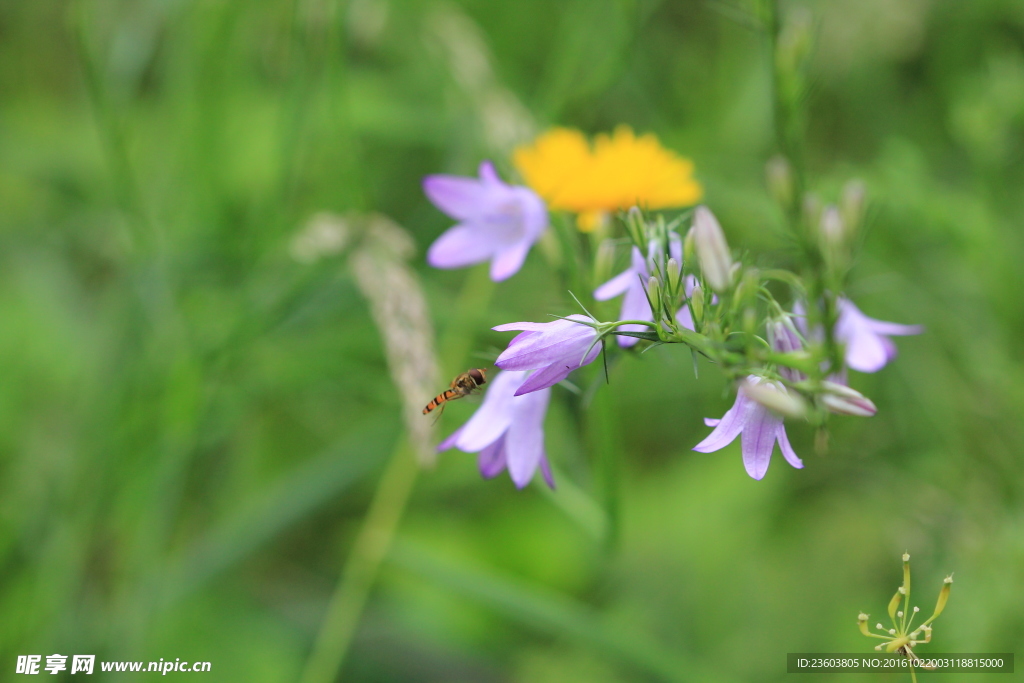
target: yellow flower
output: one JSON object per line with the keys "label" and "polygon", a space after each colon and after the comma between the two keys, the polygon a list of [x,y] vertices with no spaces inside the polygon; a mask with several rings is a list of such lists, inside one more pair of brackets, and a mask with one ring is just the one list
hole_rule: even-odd
{"label": "yellow flower", "polygon": [[596,136],[592,147],[580,131],[557,127],[540,136],[530,145],[517,148],[512,159],[528,185],[544,198],[551,209],[576,212],[578,228],[587,232],[598,226],[611,211],[626,209],[635,205],[652,210],[688,206],[698,203],[703,191],[701,185],[693,179],[693,162],[663,147],[653,134],[636,136],[628,126],[619,126],[612,135],[602,134]]}

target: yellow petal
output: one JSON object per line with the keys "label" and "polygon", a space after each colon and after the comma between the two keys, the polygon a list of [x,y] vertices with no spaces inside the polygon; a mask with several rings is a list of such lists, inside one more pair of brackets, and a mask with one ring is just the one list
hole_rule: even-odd
{"label": "yellow petal", "polygon": [[[653,134],[636,136],[628,126],[620,126],[611,134],[597,134],[591,149],[581,132],[558,127],[540,136],[533,144],[517,149],[513,161],[527,184],[545,199],[551,209],[581,213],[611,212],[637,206],[653,210],[694,205],[704,194],[701,185],[693,179],[693,163],[663,147]],[[593,216],[579,218],[580,229],[596,226]]]}

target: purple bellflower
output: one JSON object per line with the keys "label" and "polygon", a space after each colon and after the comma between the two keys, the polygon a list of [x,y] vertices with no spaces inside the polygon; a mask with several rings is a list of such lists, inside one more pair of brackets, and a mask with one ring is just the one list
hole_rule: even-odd
{"label": "purple bellflower", "polygon": [[[822,383],[821,403],[832,413],[863,417],[869,417],[876,414],[877,408],[872,401],[859,392],[848,386],[845,367],[840,372],[831,374]],[[773,349],[783,353],[795,353],[803,350],[803,344],[791,321],[779,319],[768,323],[768,338]],[[791,382],[805,381],[808,377],[798,370],[780,366],[778,371],[782,377]]]}
{"label": "purple bellflower", "polygon": [[[783,353],[795,353],[803,350],[803,344],[791,322],[779,319],[769,322],[767,328],[769,342],[773,350]],[[778,372],[783,378],[791,382],[801,382],[807,379],[805,374],[795,369],[780,366]]]}
{"label": "purple bellflower", "polygon": [[[858,307],[844,296],[837,299],[838,317],[834,330],[835,339],[845,346],[844,361],[847,367],[861,372],[872,373],[881,369],[897,355],[897,347],[888,337],[921,334],[925,328],[920,325],[906,325],[873,319],[862,313]],[[808,335],[805,310],[801,301],[794,304],[794,314],[803,333]],[[829,379],[845,385],[845,376]],[[820,329],[812,335],[820,339]]]}
{"label": "purple bellflower", "polygon": [[490,276],[495,282],[507,279],[520,269],[531,247],[539,238],[548,225],[547,209],[538,195],[526,187],[508,185],[500,180],[491,162],[485,161],[479,166],[479,179],[445,175],[428,175],[423,182],[424,192],[432,203],[459,223],[441,235],[430,247],[427,254],[427,263],[438,268],[457,268],[491,260]]}
{"label": "purple bellflower", "polygon": [[735,403],[720,420],[705,418],[706,425],[716,429],[692,450],[707,453],[722,449],[731,443],[741,434],[741,448],[744,465],[748,474],[756,480],[762,479],[766,473],[776,440],[787,462],[795,468],[803,468],[803,463],[793,450],[786,434],[782,418],[751,398],[743,389],[748,383],[756,385],[761,382],[778,391],[785,391],[784,388],[752,375],[739,387]]}
{"label": "purple bellflower", "polygon": [[545,454],[543,424],[550,396],[550,388],[521,396],[515,392],[527,378],[527,372],[506,371],[498,373],[491,383],[481,406],[468,421],[438,446],[439,452],[454,447],[465,452],[477,452],[479,468],[483,477],[490,479],[507,469],[517,488],[524,488],[533,478],[539,467],[547,484],[554,489],[553,476]]}
{"label": "purple bellflower", "polygon": [[572,371],[593,361],[602,349],[596,330],[584,322],[594,322],[590,318],[577,314],[548,323],[518,322],[501,325],[491,328],[497,331],[522,330],[521,334],[512,339],[505,351],[495,360],[495,365],[501,369],[518,371],[537,370],[514,393],[518,396],[550,387],[566,378]]}
{"label": "purple bellflower", "polygon": [[878,371],[897,355],[897,348],[888,336],[916,335],[925,331],[922,325],[906,325],[876,320],[865,315],[848,299],[841,297],[838,301],[838,319],[834,330],[835,338],[846,346],[845,355],[845,363],[850,368],[859,371],[869,373]]}
{"label": "purple bellflower", "polygon": [[[640,320],[653,321],[653,316],[645,289],[647,283],[653,272],[657,272],[654,261],[657,244],[651,241],[646,260],[638,247],[633,246],[631,254],[631,263],[629,268],[597,288],[594,292],[594,298],[600,302],[624,294],[620,315],[621,320]],[[677,235],[672,234],[669,245],[670,257],[675,259],[677,263],[682,264],[682,244]],[[618,336],[618,342],[621,347],[630,347],[639,342],[638,337]],[[621,331],[640,332],[650,329],[644,326],[633,324],[627,324],[619,327]],[[688,296],[692,289],[688,283]]]}

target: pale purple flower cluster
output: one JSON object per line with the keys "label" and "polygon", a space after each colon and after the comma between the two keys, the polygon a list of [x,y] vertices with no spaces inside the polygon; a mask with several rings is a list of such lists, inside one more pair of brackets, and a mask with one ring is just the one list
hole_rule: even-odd
{"label": "pale purple flower cluster", "polygon": [[[543,426],[552,386],[564,380],[573,371],[594,361],[603,349],[602,335],[610,331],[588,316],[574,315],[548,323],[520,322],[495,326],[495,331],[520,331],[494,362],[502,371],[494,378],[479,410],[439,446],[439,450],[454,448],[477,453],[481,475],[490,479],[506,469],[517,488],[527,486],[539,468],[548,486],[555,486],[545,451]],[[490,277],[497,282],[518,272],[529,251],[547,227],[547,212],[541,199],[528,188],[503,184],[489,161],[480,165],[479,179],[437,175],[424,179],[424,191],[435,205],[460,222],[431,244],[427,261],[435,267],[453,268],[491,260]],[[705,453],[720,450],[740,437],[744,468],[757,481],[765,476],[776,442],[787,462],[795,468],[803,467],[786,434],[782,413],[793,416],[806,414],[806,400],[780,383],[751,374],[740,383],[733,406],[719,419],[704,419],[713,431],[692,450]],[[839,298],[834,338],[845,347],[845,367],[864,372],[876,372],[896,356],[896,348],[889,336],[919,334],[923,328],[875,320],[865,315],[847,298]],[[656,259],[672,257],[672,269],[682,266],[683,246],[678,236],[670,232],[668,254],[658,254],[658,243],[650,242],[646,256],[633,246],[629,268],[594,290],[594,298],[600,301],[623,295],[620,320],[654,321],[647,294],[648,280],[667,271]],[[705,282],[719,293],[729,292],[735,282],[732,258],[720,226],[709,209],[697,207],[693,232],[695,247]],[[877,412],[873,402],[846,385],[845,368],[827,378],[818,399],[822,407],[834,413],[869,417]],[[821,330],[808,330],[801,302],[796,303],[793,312],[767,324],[770,347],[783,354],[799,354],[808,335],[819,338]],[[802,371],[780,365],[778,375],[784,382],[797,383],[808,379]],[[679,324],[691,330],[695,327],[686,305],[675,314]],[[691,274],[685,280],[684,294],[691,297],[698,283]],[[632,323],[619,326],[619,331],[640,332],[649,328]],[[637,343],[637,338],[619,335],[619,345],[627,348]]]}
{"label": "pale purple flower cluster", "polygon": [[[776,440],[787,461],[796,468],[802,467],[802,463],[790,446],[781,417],[750,397],[744,389],[763,380],[751,375],[740,388],[734,406],[719,420],[704,420],[716,429],[693,450],[701,452],[715,451],[727,446],[741,433],[743,462],[751,478],[760,479],[765,475]],[[880,321],[867,317],[849,299],[841,298],[839,302],[839,317],[834,332],[836,339],[846,347],[844,363],[852,369],[867,372],[878,371],[896,355],[896,347],[886,335],[908,335],[921,333],[924,328]],[[822,398],[823,405],[833,413],[866,417],[874,415],[877,409],[870,400],[846,385],[845,372],[831,375]],[[791,324],[783,321],[773,321],[768,328],[771,345],[777,352],[790,353],[802,350],[803,343]],[[779,373],[789,381],[798,382],[807,378],[802,372],[789,368],[780,368]],[[766,382],[763,386],[785,392],[784,386]],[[798,304],[796,314],[802,318],[803,310]]]}

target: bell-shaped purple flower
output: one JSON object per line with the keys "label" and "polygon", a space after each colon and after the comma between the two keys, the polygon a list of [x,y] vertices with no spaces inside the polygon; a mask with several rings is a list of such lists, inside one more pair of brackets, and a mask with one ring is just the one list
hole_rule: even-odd
{"label": "bell-shaped purple flower", "polygon": [[519,322],[501,325],[491,328],[497,331],[522,330],[523,332],[512,339],[505,351],[497,358],[495,365],[504,370],[535,371],[514,393],[518,396],[550,387],[566,378],[572,371],[593,361],[602,350],[596,329],[582,322],[595,322],[590,318],[580,314],[548,323]]}
{"label": "bell-shaped purple flower", "polygon": [[531,247],[547,227],[548,217],[544,202],[530,188],[508,185],[500,180],[491,162],[485,161],[479,166],[479,179],[445,175],[428,175],[423,182],[424,192],[434,205],[459,222],[439,237],[430,247],[427,254],[427,263],[438,268],[456,268],[491,260],[490,276],[495,282],[507,279],[520,269]]}
{"label": "bell-shaped purple flower", "polygon": [[924,331],[923,325],[906,325],[876,320],[865,315],[848,299],[841,297],[838,301],[838,318],[834,331],[835,339],[845,345],[845,364],[852,369],[868,373],[878,371],[897,355],[896,346],[888,336],[916,335]]}
{"label": "bell-shaped purple flower", "polygon": [[[803,351],[803,343],[789,320],[778,319],[770,321],[767,325],[768,339],[773,350],[783,353],[791,353]],[[778,372],[785,379],[791,382],[801,382],[807,379],[805,374],[792,368],[779,366]]]}
{"label": "bell-shaped purple flower", "polygon": [[[862,313],[858,307],[845,297],[841,297],[837,299],[838,318],[833,331],[835,339],[845,346],[844,362],[846,366],[857,371],[869,373],[878,371],[897,355],[897,349],[894,343],[887,337],[920,334],[925,330],[922,325],[906,325],[873,319]],[[809,332],[803,303],[798,301],[793,305],[793,312],[800,329],[805,335],[820,340],[822,336],[821,329]],[[845,384],[845,378],[841,383]]]}
{"label": "bell-shaped purple flower", "polygon": [[[735,403],[720,420],[705,418],[706,425],[716,429],[692,450],[707,453],[722,449],[734,441],[737,436],[741,435],[741,448],[744,465],[748,474],[756,480],[762,479],[766,473],[776,440],[787,462],[795,468],[803,468],[803,463],[793,450],[786,434],[782,418],[748,396],[744,390],[745,384],[741,384]],[[763,382],[761,378],[751,375],[745,381],[752,384]],[[764,381],[765,386],[780,391],[785,391],[783,387]]]}
{"label": "bell-shaped purple flower", "polygon": [[506,371],[498,373],[490,383],[481,406],[468,421],[438,446],[439,452],[454,447],[465,452],[477,452],[480,471],[484,478],[492,478],[507,469],[516,487],[523,488],[530,482],[539,467],[548,486],[554,488],[553,476],[545,454],[543,424],[550,396],[550,389],[543,390],[520,396],[515,392],[527,378],[527,372]]}
{"label": "bell-shaped purple flower", "polygon": [[[648,249],[648,256],[646,260],[638,247],[632,247],[630,267],[615,277],[598,287],[594,292],[594,298],[599,301],[604,301],[625,293],[620,314],[620,320],[640,320],[653,321],[653,315],[645,290],[645,286],[652,274],[657,272],[654,261],[658,244],[651,242]],[[669,243],[670,257],[675,259],[677,263],[682,264],[682,244],[678,236],[672,232]],[[623,347],[630,347],[639,342],[638,337],[618,336],[618,344]],[[623,331],[637,332],[646,331],[647,327],[634,324],[626,324],[617,328]]]}

